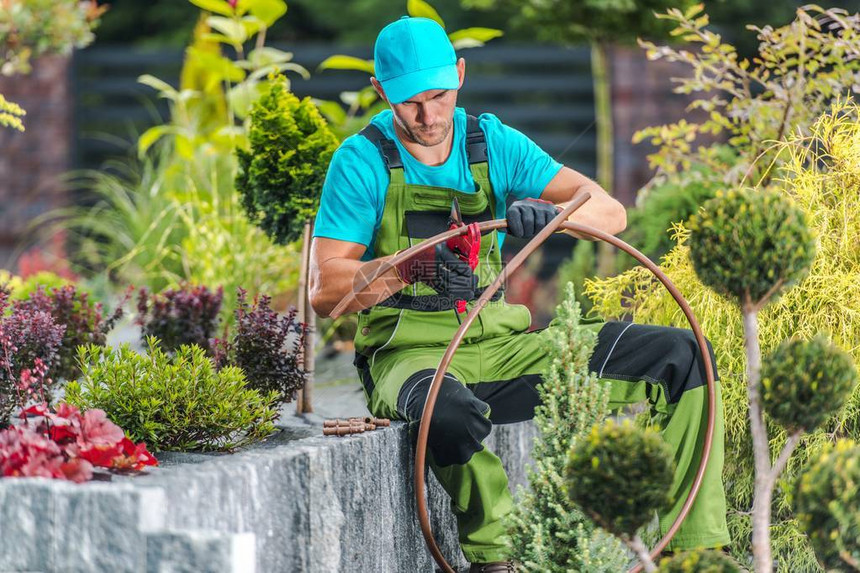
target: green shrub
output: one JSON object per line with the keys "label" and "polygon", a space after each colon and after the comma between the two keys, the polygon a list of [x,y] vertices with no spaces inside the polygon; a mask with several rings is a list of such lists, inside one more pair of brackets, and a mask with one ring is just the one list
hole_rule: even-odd
{"label": "green shrub", "polygon": [[680,553],[660,561],[659,568],[659,573],[740,573],[744,570],[730,557],[718,551],[710,550],[699,550]]}
{"label": "green shrub", "polygon": [[[647,140],[658,148],[649,158],[651,165],[669,171],[703,165],[723,174],[729,184],[767,182],[785,158],[780,156],[780,146],[773,144],[790,134],[810,135],[809,129],[820,115],[826,113],[832,102],[854,91],[860,60],[856,56],[860,34],[860,19],[839,8],[824,9],[812,3],[796,10],[794,20],[783,26],[749,26],[759,41],[758,53],[750,58],[744,57],[716,31],[709,28],[709,19],[702,4],[686,13],[673,9],[658,17],[676,25],[671,34],[684,40],[682,47],[659,46],[647,41],[639,41],[651,60],[659,59],[690,67],[687,77],[675,78],[675,93],[699,95],[688,107],[686,111],[701,110],[698,114],[682,118],[676,122],[643,129],[634,136],[634,141]],[[737,159],[728,161],[720,156],[719,147],[710,144],[715,138],[728,143],[736,151]]]}
{"label": "green shrub", "polygon": [[[708,200],[713,198],[718,190],[725,188],[724,174],[704,166],[697,166],[685,172],[663,174],[655,178],[644,188],[640,190],[637,196],[637,205],[628,211],[628,225],[620,237],[650,258],[656,261],[670,251],[675,244],[671,232],[674,224],[688,220]],[[629,257],[619,257],[619,271],[627,270],[636,261]],[[726,146],[725,156],[729,156],[731,150]]]}
{"label": "green shrub", "polygon": [[718,192],[715,198],[706,202],[699,213],[691,218],[688,226],[692,234],[690,244],[690,256],[697,275],[703,283],[745,308],[756,307],[777,297],[779,292],[806,275],[815,255],[815,242],[807,227],[805,214],[784,195],[775,191],[732,190],[727,192]]}
{"label": "green shrub", "polygon": [[764,361],[761,373],[762,406],[767,414],[790,433],[800,430],[811,431],[819,427],[841,409],[857,382],[857,373],[852,359],[848,354],[833,346],[823,336],[817,336],[810,341],[792,340],[784,342]]}
{"label": "green shrub", "polygon": [[299,99],[289,91],[286,80],[282,75],[270,79],[270,88],[253,107],[251,112],[250,149],[237,149],[240,171],[236,179],[236,188],[242,194],[244,207],[251,221],[257,223],[277,244],[287,244],[301,238],[305,224],[315,216],[327,168],[338,141],[328,127],[325,120],[310,98]]}
{"label": "green shrub", "polygon": [[860,499],[860,446],[849,440],[842,440],[833,447],[826,448],[821,455],[798,480],[796,492],[796,513],[801,528],[809,536],[819,562],[825,567],[837,571],[860,570]]}
{"label": "green shrub", "polygon": [[68,285],[74,284],[74,282],[51,272],[46,271],[42,271],[16,281],[12,280],[11,284],[13,288],[10,294],[10,300],[26,300],[30,298],[32,294],[41,289],[48,291]]}
{"label": "green shrub", "polygon": [[536,463],[528,471],[529,490],[520,489],[508,525],[512,553],[525,571],[537,573],[565,573],[573,570],[582,573],[613,573],[625,569],[627,558],[619,541],[595,526],[571,501],[565,489],[564,475],[571,444],[582,439],[593,425],[603,419],[608,411],[608,386],[599,383],[595,375],[588,371],[588,360],[596,342],[596,333],[580,326],[580,312],[572,285],[565,286],[566,298],[558,307],[559,335],[548,341],[547,352],[551,358],[544,382],[537,388],[543,403],[536,408],[534,420],[540,434],[535,443],[532,456]]}
{"label": "green shrub", "polygon": [[653,519],[655,513],[668,507],[673,501],[669,493],[674,479],[674,462],[671,450],[658,432],[652,429],[640,429],[627,420],[620,425],[609,419],[601,426],[595,425],[588,436],[576,443],[570,453],[566,474],[568,492],[572,500],[605,529],[622,538],[632,538],[640,528]]}
{"label": "green shrub", "polygon": [[104,410],[110,420],[124,428],[132,441],[145,441],[152,450],[231,450],[265,439],[274,429],[276,392],[264,394],[247,387],[245,376],[238,368],[230,366],[217,371],[203,349],[197,346],[181,346],[171,358],[159,346],[156,338],[149,338],[147,355],[140,355],[125,345],[116,350],[92,345],[79,348],[79,362],[83,374],[80,381],[67,384],[67,402],[86,409],[97,408]]}

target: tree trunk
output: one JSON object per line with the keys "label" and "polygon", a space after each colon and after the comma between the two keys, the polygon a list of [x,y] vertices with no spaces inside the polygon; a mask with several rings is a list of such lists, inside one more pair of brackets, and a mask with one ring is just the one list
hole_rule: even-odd
{"label": "tree trunk", "polygon": [[749,305],[744,305],[743,316],[745,349],[747,360],[747,383],[750,423],[753,446],[755,473],[755,479],[752,524],[752,546],[754,561],[754,569],[756,573],[772,573],[772,559],[770,541],[771,500],[775,476],[771,475],[770,455],[767,432],[763,417],[759,385],[761,361],[761,354],[758,337],[757,311]]}
{"label": "tree trunk", "polygon": [[[595,40],[591,44],[591,59],[597,135],[597,181],[608,193],[613,194],[614,176],[614,131],[612,109],[609,57],[607,51],[607,43]],[[597,242],[598,258],[597,273],[601,278],[615,274],[615,251],[611,245],[602,241]]]}
{"label": "tree trunk", "polygon": [[299,320],[307,325],[302,356],[302,367],[307,373],[306,382],[303,388],[297,393],[296,408],[296,414],[313,413],[312,399],[315,359],[314,353],[315,341],[316,316],[309,303],[308,280],[311,233],[312,224],[309,220],[304,227],[298,295],[298,308]]}
{"label": "tree trunk", "polygon": [[624,539],[628,546],[636,555],[640,561],[646,573],[653,573],[659,571],[651,558],[648,550],[638,533],[630,539]]}

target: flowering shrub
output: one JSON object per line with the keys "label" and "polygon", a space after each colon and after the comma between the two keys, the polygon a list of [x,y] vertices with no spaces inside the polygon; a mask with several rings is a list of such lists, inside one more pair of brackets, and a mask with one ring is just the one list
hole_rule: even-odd
{"label": "flowering shrub", "polygon": [[145,287],[139,291],[138,308],[139,315],[136,322],[142,327],[142,337],[145,341],[149,336],[154,336],[160,340],[164,348],[175,352],[180,346],[195,344],[211,353],[210,339],[214,336],[218,323],[218,318],[223,298],[223,290],[220,286],[214,293],[204,286],[193,286],[184,284],[177,289],[168,289],[157,295],[150,295]]}
{"label": "flowering shrub", "polygon": [[79,360],[82,370],[82,379],[67,384],[66,397],[70,403],[83,408],[100,408],[125,429],[133,440],[145,440],[153,450],[230,450],[264,439],[274,430],[273,421],[277,415],[276,405],[278,396],[274,391],[264,393],[248,387],[245,376],[239,368],[229,366],[217,371],[212,361],[198,345],[182,346],[171,357],[162,350],[156,338],[150,336],[147,340],[147,355],[138,354],[126,345],[114,349],[91,345],[79,348]]}
{"label": "flowering shrub", "polygon": [[299,360],[305,334],[305,325],[296,321],[297,310],[292,307],[286,316],[280,316],[270,308],[270,297],[265,295],[254,298],[253,306],[248,306],[246,290],[239,289],[236,313],[236,333],[228,340],[217,340],[215,347],[215,359],[218,367],[237,366],[244,372],[250,386],[262,392],[277,391],[280,402],[290,402],[304,385],[306,373],[299,367]]}
{"label": "flowering shrub", "polygon": [[94,409],[82,413],[77,408],[61,402],[54,412],[44,402],[21,411],[20,416],[25,422],[0,431],[0,474],[4,477],[42,477],[64,479],[80,483],[92,478],[94,466],[117,471],[139,471],[148,466],[157,465],[157,460],[148,452],[144,443],[135,444],[126,437],[121,429],[110,421],[102,410]]}
{"label": "flowering shrub", "polygon": [[81,372],[76,362],[76,350],[79,345],[90,344],[105,345],[106,335],[113,327],[123,313],[121,303],[109,318],[104,319],[101,303],[93,304],[89,299],[88,293],[79,291],[74,285],[60,286],[47,291],[41,286],[27,299],[14,305],[32,312],[42,311],[50,315],[55,323],[65,327],[57,358],[49,371],[51,378],[57,379],[62,378],[68,380],[76,378]]}
{"label": "flowering shrub", "polygon": [[5,426],[16,406],[23,407],[29,397],[32,369],[36,369],[42,376],[39,386],[40,400],[49,401],[54,382],[44,376],[56,361],[65,330],[64,326],[56,324],[50,313],[30,307],[14,305],[11,314],[7,314],[9,292],[0,287],[0,426]]}

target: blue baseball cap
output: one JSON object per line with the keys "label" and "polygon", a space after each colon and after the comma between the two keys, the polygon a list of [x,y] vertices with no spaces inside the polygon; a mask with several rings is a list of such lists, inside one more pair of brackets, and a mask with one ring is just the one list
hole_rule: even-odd
{"label": "blue baseball cap", "polygon": [[421,92],[433,89],[458,89],[460,84],[456,66],[456,55],[454,49],[443,28],[436,22],[430,19],[405,16],[400,19],[387,25],[378,35],[374,50],[375,77],[381,84],[387,97],[391,103],[400,103]]}

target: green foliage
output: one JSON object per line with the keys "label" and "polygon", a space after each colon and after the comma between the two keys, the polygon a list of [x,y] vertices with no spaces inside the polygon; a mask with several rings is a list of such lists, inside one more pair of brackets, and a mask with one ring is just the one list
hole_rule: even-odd
{"label": "green foliage", "polygon": [[240,169],[236,179],[236,187],[242,195],[243,205],[251,220],[257,223],[278,245],[293,242],[302,237],[304,225],[314,217],[319,206],[319,199],[329,162],[338,142],[310,98],[299,99],[289,91],[285,78],[280,76],[271,79],[270,89],[251,110],[250,150],[237,149]]}
{"label": "green foliage", "polygon": [[69,54],[73,48],[83,48],[94,40],[92,29],[98,25],[98,20],[107,7],[97,5],[95,1],[66,0],[27,0],[0,2],[0,74],[9,76],[18,73],[29,73],[31,69],[30,60],[48,53]]}
{"label": "green foliage", "polygon": [[588,371],[588,361],[596,341],[596,333],[580,325],[580,312],[572,285],[567,284],[565,301],[557,309],[558,336],[548,340],[547,352],[550,357],[550,365],[538,390],[542,404],[536,408],[534,420],[540,434],[533,451],[534,467],[529,468],[528,475],[530,490],[518,490],[518,500],[508,523],[511,550],[525,572],[560,573],[570,571],[588,573],[621,571],[626,564],[625,552],[618,541],[593,525],[571,502],[566,492],[564,474],[571,445],[584,437],[592,426],[606,416],[608,405],[608,387],[599,383],[595,375]]}
{"label": "green foliage", "polygon": [[[817,237],[817,253],[807,277],[759,313],[759,337],[763,353],[770,353],[789,335],[808,340],[820,332],[828,333],[835,345],[849,351],[856,364],[860,358],[860,314],[860,289],[856,288],[860,264],[860,218],[860,106],[842,100],[808,129],[812,137],[794,133],[779,145],[786,156],[776,172],[778,188],[803,211],[812,233]],[[714,349],[720,374],[726,417],[726,480],[732,555],[743,561],[749,549],[750,513],[753,491],[753,468],[749,431],[742,318],[736,306],[700,282],[689,258],[689,231],[680,224],[676,229],[677,244],[663,259],[661,268],[689,302]],[[817,457],[823,446],[843,436],[860,441],[860,388],[855,387],[844,409],[828,420],[822,428],[803,437],[782,476],[773,504],[772,546],[779,573],[820,572],[804,534],[800,532],[785,493],[811,457]],[[595,302],[596,313],[608,319],[631,315],[636,322],[688,327],[686,319],[668,292],[641,266],[614,277],[586,282],[585,291]],[[786,440],[785,432],[771,428],[770,448],[774,458]]]}
{"label": "green foliage", "polygon": [[595,276],[596,268],[595,243],[590,241],[578,240],[574,248],[571,257],[565,260],[558,268],[558,304],[563,304],[563,299],[566,294],[566,283],[572,283],[576,295],[576,299],[582,311],[583,316],[587,316],[593,305],[590,299],[583,294],[583,286],[586,279]]}
{"label": "green foliage", "polygon": [[92,345],[80,347],[78,357],[83,374],[80,381],[68,383],[66,401],[82,408],[98,408],[104,410],[110,420],[124,428],[132,441],[145,441],[152,450],[217,450],[222,451],[235,449],[264,439],[274,430],[273,422],[277,415],[275,392],[264,394],[249,388],[242,370],[234,367],[226,367],[217,371],[203,349],[195,345],[180,347],[172,358],[159,347],[156,339],[149,337],[147,355],[139,355],[127,345],[112,349]]}
{"label": "green foliage", "polygon": [[117,282],[144,286],[154,293],[189,282],[225,288],[224,310],[229,321],[235,302],[235,290],[242,285],[252,294],[267,292],[278,297],[286,296],[298,283],[299,255],[296,245],[277,246],[245,216],[233,184],[236,162],[233,153],[206,147],[196,149],[191,160],[181,162],[167,143],[158,144],[157,154],[148,154],[139,165],[133,161],[109,163],[110,169],[84,171],[73,182],[74,187],[91,192],[96,200],[91,207],[73,206],[56,210],[44,219],[47,234],[63,229],[76,247],[75,271],[88,277],[107,273]]}
{"label": "green foliage", "polygon": [[694,4],[692,0],[605,0],[598,2],[586,0],[463,0],[466,6],[487,9],[494,9],[511,4],[519,7],[520,11],[518,26],[526,25],[537,34],[538,39],[567,43],[586,41],[634,42],[640,36],[664,35],[670,28],[654,18],[654,12],[661,12],[670,8],[690,11]]}
{"label": "green foliage", "polygon": [[[660,173],[638,192],[636,206],[628,211],[628,228],[619,236],[653,260],[657,260],[669,252],[675,244],[670,232],[673,224],[685,221],[694,214],[703,203],[714,197],[718,190],[725,188],[724,173],[716,172],[705,166],[695,166],[688,171],[673,173]],[[620,271],[627,270],[633,260],[629,258],[618,258],[621,266]],[[723,155],[728,163],[735,154],[725,145]]]}
{"label": "green foliage", "polygon": [[763,362],[761,373],[761,394],[764,411],[791,434],[797,431],[811,431],[822,425],[841,408],[857,383],[857,374],[853,361],[849,355],[831,344],[823,336],[817,336],[808,341],[790,340],[783,343]]}
{"label": "green foliage", "polygon": [[[156,90],[161,98],[168,99],[171,110],[171,123],[150,128],[140,136],[138,143],[139,155],[145,154],[148,148],[163,137],[172,138],[180,159],[189,160],[199,146],[213,147],[221,151],[229,152],[247,143],[247,117],[252,106],[268,89],[265,78],[271,74],[292,71],[306,79],[310,76],[305,68],[292,62],[293,54],[264,45],[266,29],[286,12],[286,4],[281,0],[259,0],[239,2],[235,9],[220,0],[192,0],[193,4],[215,11],[215,15],[203,16],[195,29],[193,44],[187,48],[182,74],[180,90],[149,74],[141,75],[137,81]],[[232,59],[222,54],[221,43],[230,46],[237,58]],[[253,41],[255,46],[246,55],[244,45]],[[220,113],[212,113],[213,108]]]}
{"label": "green foliage", "polygon": [[732,559],[721,552],[712,550],[696,550],[677,554],[659,561],[659,573],[740,573],[744,570]]}
{"label": "green foliage", "polygon": [[801,529],[808,534],[819,562],[830,571],[860,570],[860,446],[849,440],[841,440],[833,447],[826,448],[798,481],[796,495],[796,510]]}
{"label": "green foliage", "polygon": [[674,462],[671,450],[658,432],[652,429],[640,429],[627,420],[620,425],[610,418],[602,425],[595,425],[587,437],[576,442],[570,453],[566,474],[568,492],[572,501],[578,505],[602,527],[617,536],[631,538],[660,511],[671,505],[670,491],[674,477]]}
{"label": "green foliage", "polygon": [[[694,46],[696,50],[676,49],[647,42],[639,42],[652,60],[662,59],[691,66],[691,76],[679,79],[675,92],[686,94],[701,92],[704,96],[692,102],[688,110],[702,110],[701,119],[690,121],[683,119],[671,124],[646,128],[636,134],[634,141],[648,140],[659,149],[648,158],[653,166],[672,171],[699,163],[732,176],[731,185],[750,177],[767,179],[778,156],[774,142],[799,131],[805,135],[817,117],[824,113],[834,98],[851,93],[860,69],[860,15],[851,15],[840,9],[824,10],[814,4],[798,9],[794,21],[782,27],[750,27],[758,33],[759,45],[758,54],[751,59],[740,56],[734,46],[725,42],[719,34],[708,28],[709,19],[700,6],[690,11],[671,10],[659,17],[675,25],[672,35]],[[714,137],[726,140],[740,155],[740,163],[725,163],[708,144],[695,146],[702,136],[711,141]]]}
{"label": "green foliage", "polygon": [[[27,277],[26,279],[21,279],[16,283],[13,278],[10,300],[25,300],[30,298],[32,294],[42,289],[48,291],[70,285],[75,284],[70,280],[48,271],[41,271]],[[3,283],[2,278],[0,278],[0,283]],[[87,289],[82,288],[82,289],[85,293]]]}
{"label": "green foliage", "polygon": [[690,256],[695,269],[702,282],[746,309],[759,307],[779,296],[780,292],[805,276],[815,256],[815,241],[808,229],[804,213],[779,191],[731,190],[717,193],[716,197],[706,202],[698,214],[690,219],[688,226],[691,231]]}

